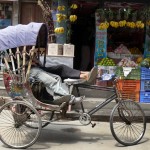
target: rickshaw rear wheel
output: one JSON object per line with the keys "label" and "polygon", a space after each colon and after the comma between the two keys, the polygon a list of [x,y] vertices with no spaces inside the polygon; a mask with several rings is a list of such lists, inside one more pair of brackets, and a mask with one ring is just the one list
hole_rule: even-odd
{"label": "rickshaw rear wheel", "polygon": [[110,118],[110,127],[113,137],[121,144],[127,146],[129,146],[137,144],[143,137],[145,133],[146,127],[146,123],[145,114],[141,107],[138,103],[131,100],[123,100],[116,104],[112,111]]}
{"label": "rickshaw rear wheel", "polygon": [[[17,149],[24,148],[26,148],[33,145],[37,140],[41,132],[41,120],[38,111],[30,104],[26,102],[22,101],[14,101],[4,104],[0,109],[0,138],[3,143],[9,147]],[[37,129],[33,130],[25,125],[27,122],[34,123],[32,124],[36,123],[37,127]],[[33,113],[37,116],[33,119],[29,119],[31,118],[29,117],[31,113]]]}

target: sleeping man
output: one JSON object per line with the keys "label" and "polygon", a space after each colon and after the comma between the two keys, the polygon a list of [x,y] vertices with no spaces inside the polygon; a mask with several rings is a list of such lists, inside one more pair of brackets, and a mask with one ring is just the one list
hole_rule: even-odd
{"label": "sleeping man", "polygon": [[42,67],[40,63],[36,58],[35,56],[32,62],[32,66],[30,72],[30,77],[37,78],[35,79],[43,83],[46,88],[47,92],[51,95],[52,95],[54,100],[58,99],[61,96],[70,96],[70,99],[69,104],[71,105],[76,103],[80,103],[84,98],[84,96],[78,97],[73,96],[75,95],[71,95],[68,88],[64,87],[62,80],[60,76],[64,76],[62,77],[63,79],[67,78],[84,79],[85,79],[86,82],[89,83],[96,79],[97,73],[97,68],[95,67],[89,72],[87,72],[76,70],[64,65],[60,65],[56,67],[48,68]]}

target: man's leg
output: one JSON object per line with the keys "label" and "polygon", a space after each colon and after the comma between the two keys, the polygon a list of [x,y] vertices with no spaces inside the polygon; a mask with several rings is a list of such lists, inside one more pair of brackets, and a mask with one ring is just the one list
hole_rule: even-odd
{"label": "man's leg", "polygon": [[72,95],[69,93],[69,89],[66,88],[65,90],[62,85],[61,78],[59,76],[52,74],[46,72],[41,69],[37,68],[32,68],[30,74],[31,77],[35,77],[45,85],[46,89],[49,89],[46,91],[50,94],[53,94],[54,97],[54,93],[61,95],[59,96],[64,96],[71,95],[71,98],[69,103],[71,104],[81,102],[84,98],[83,96],[79,97],[76,97]]}
{"label": "man's leg", "polygon": [[52,94],[56,93],[62,95],[69,95],[69,90],[65,89],[62,88],[62,84],[60,79],[59,81],[57,76],[57,78],[46,72],[41,69],[37,68],[32,68],[31,71],[30,76],[36,77],[37,79],[38,80],[42,82],[43,82],[43,83],[48,90],[49,95],[50,94],[54,93]]}
{"label": "man's leg", "polygon": [[58,75],[64,80],[65,79],[71,78],[72,79],[83,79],[87,80],[88,83],[92,83],[95,79],[96,81],[97,73],[97,67],[93,67],[90,72],[88,71],[80,71],[69,67],[65,65],[61,64],[62,65],[58,65],[49,67],[45,67],[44,70],[47,72]]}
{"label": "man's leg", "polygon": [[59,75],[62,79],[72,78],[73,79],[80,79],[80,71],[72,68],[62,64],[61,65],[57,65],[49,67],[47,67],[46,66],[45,71],[50,73]]}

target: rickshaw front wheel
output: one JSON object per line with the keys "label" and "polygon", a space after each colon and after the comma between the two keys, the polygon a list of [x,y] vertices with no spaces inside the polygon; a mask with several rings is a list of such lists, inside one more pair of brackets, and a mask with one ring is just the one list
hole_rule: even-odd
{"label": "rickshaw front wheel", "polygon": [[135,145],[136,144],[141,140],[145,133],[146,127],[146,123],[145,114],[141,107],[137,102],[130,100],[123,100],[116,104],[112,111],[110,118],[110,127],[113,137],[121,144],[127,146]]}
{"label": "rickshaw front wheel", "polygon": [[[9,147],[17,149],[24,148],[26,148],[34,144],[37,140],[40,134],[41,130],[41,119],[37,110],[30,104],[26,102],[22,101],[13,101],[5,104],[0,108],[0,138],[3,143]],[[26,124],[29,122],[37,125],[37,129],[32,130],[32,129],[26,126]],[[33,113],[37,116],[31,119],[29,116]]]}

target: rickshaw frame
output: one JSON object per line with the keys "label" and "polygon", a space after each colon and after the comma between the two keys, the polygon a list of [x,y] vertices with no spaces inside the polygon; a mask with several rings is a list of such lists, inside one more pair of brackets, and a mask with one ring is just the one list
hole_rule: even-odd
{"label": "rickshaw frame", "polygon": [[[58,105],[54,104],[50,104],[44,103],[36,98],[33,93],[29,81],[29,75],[34,54],[40,59],[41,54],[44,55],[44,59],[43,66],[45,66],[46,60],[47,36],[47,28],[45,24],[41,23],[31,23],[28,25],[21,25],[9,27],[12,29],[15,28],[15,32],[12,34],[8,32],[6,27],[0,34],[0,43],[4,44],[0,48],[0,50],[5,50],[5,54],[1,56],[3,56],[5,67],[3,75],[4,79],[4,83],[7,91],[10,98],[7,99],[1,98],[4,102],[0,109],[0,119],[1,123],[5,123],[5,127],[0,125],[0,133],[1,141],[9,147],[14,148],[26,148],[33,145],[39,137],[42,127],[46,126],[53,121],[56,121],[53,118],[56,111],[62,114],[66,114],[68,106],[68,101],[65,101]],[[146,123],[145,116],[144,112],[138,103],[131,100],[123,100],[119,92],[116,87],[117,81],[116,79],[115,86],[111,88],[105,87],[101,87],[94,85],[89,85],[82,83],[78,82],[70,83],[67,82],[68,86],[72,86],[76,88],[78,95],[80,96],[79,88],[82,87],[83,88],[101,90],[107,91],[111,91],[114,93],[103,102],[101,102],[92,109],[90,111],[86,112],[84,108],[84,102],[81,102],[81,106],[82,112],[79,116],[79,120],[81,124],[86,125],[92,124],[92,128],[96,125],[92,121],[92,115],[109,103],[114,100],[118,103],[114,107],[110,116],[110,127],[112,134],[117,141],[125,146],[129,146],[137,144],[141,140],[144,135],[146,128]],[[139,134],[134,136],[131,134],[133,138],[128,138],[128,134],[127,131],[125,137],[119,134],[115,127],[116,122],[124,125],[130,128],[133,123],[136,130],[132,129],[133,132],[137,130],[136,124],[142,127],[138,130]],[[11,126],[15,129],[18,136],[24,131],[24,138],[18,139],[17,135],[13,139],[6,137],[6,130],[9,128],[6,123],[6,120],[10,121],[11,119],[12,124]],[[15,43],[16,42],[12,37],[12,35],[19,39],[20,38],[20,37],[16,35],[22,33],[21,37],[25,40],[20,39],[21,42]],[[40,112],[44,111],[51,112],[48,119],[43,119],[44,114]],[[24,37],[31,35],[35,36],[32,43]],[[7,36],[9,40],[9,43],[4,37],[5,30],[8,34]],[[32,136],[29,141],[26,137],[30,133],[28,132],[32,133]],[[26,59],[26,55],[30,58],[27,63]],[[18,28],[23,29],[18,33]],[[30,26],[31,30],[24,30],[29,28]],[[8,120],[6,116],[11,116]],[[37,26],[37,30],[33,28]],[[32,47],[29,50],[28,47]],[[66,99],[63,96],[62,99]],[[29,38],[32,39],[32,36]],[[3,41],[7,41],[6,43]],[[138,115],[136,115],[138,111]],[[20,27],[23,26],[23,28]],[[19,60],[22,59],[22,61]]]}

